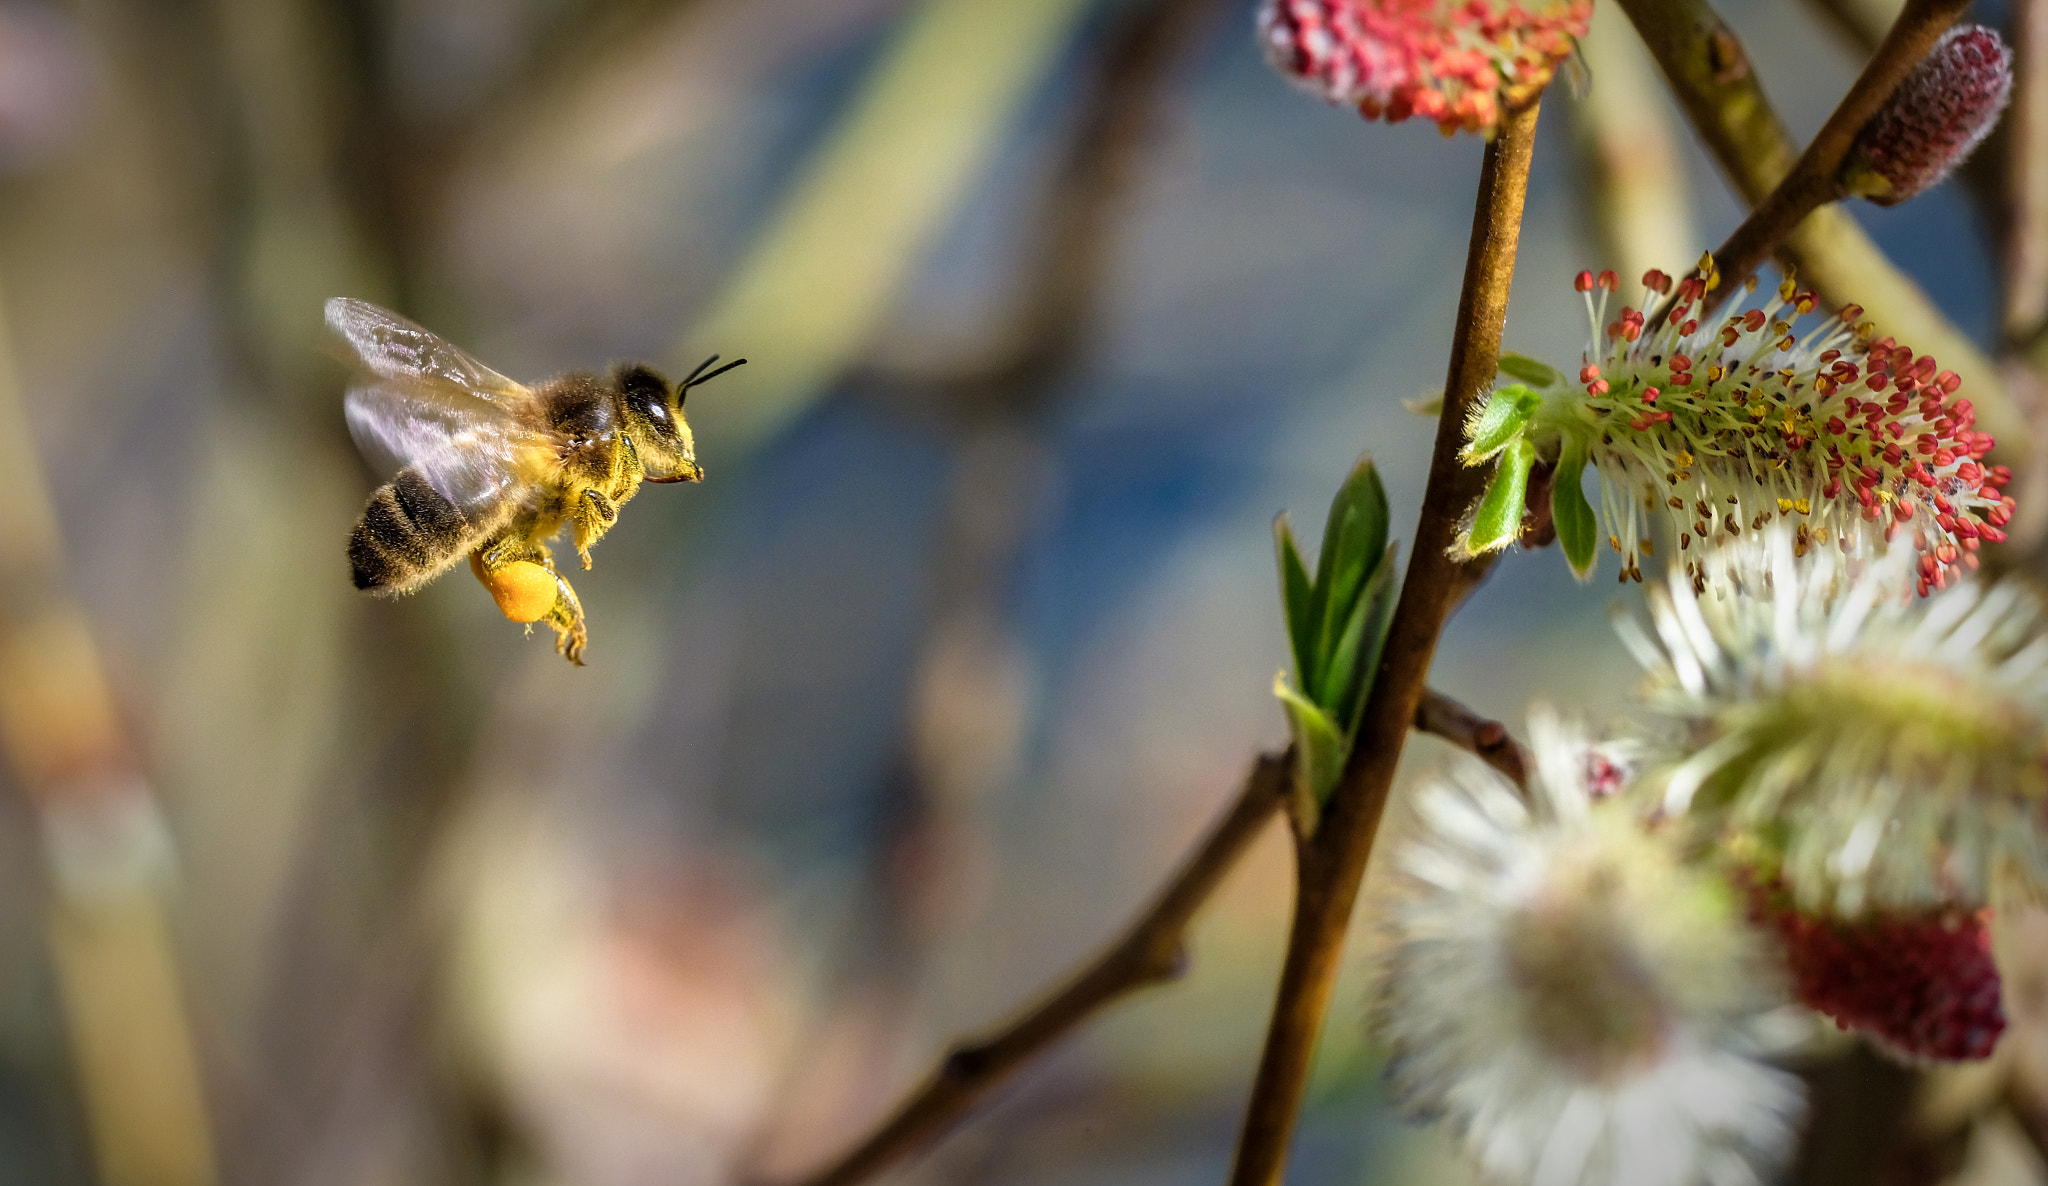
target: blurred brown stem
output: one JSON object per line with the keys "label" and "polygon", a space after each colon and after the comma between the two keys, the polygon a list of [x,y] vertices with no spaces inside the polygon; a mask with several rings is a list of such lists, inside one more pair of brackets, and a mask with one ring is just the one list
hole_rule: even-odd
{"label": "blurred brown stem", "polygon": [[1536,102],[1508,113],[1485,155],[1434,451],[1410,559],[1374,689],[1342,778],[1315,833],[1299,842],[1294,922],[1268,1036],[1244,1121],[1231,1180],[1235,1186],[1274,1186],[1281,1180],[1315,1045],[1329,1002],[1351,913],[1381,821],[1405,737],[1424,699],[1424,682],[1438,637],[1451,611],[1490,566],[1489,557],[1463,563],[1450,554],[1460,518],[1478,497],[1488,474],[1484,467],[1466,467],[1458,458],[1467,411],[1495,376],[1518,242],[1538,115]]}
{"label": "blurred brown stem", "polygon": [[1530,755],[1501,722],[1481,716],[1459,701],[1433,690],[1426,690],[1418,708],[1414,724],[1418,731],[1437,736],[1479,757],[1520,788],[1526,788],[1530,767]]}

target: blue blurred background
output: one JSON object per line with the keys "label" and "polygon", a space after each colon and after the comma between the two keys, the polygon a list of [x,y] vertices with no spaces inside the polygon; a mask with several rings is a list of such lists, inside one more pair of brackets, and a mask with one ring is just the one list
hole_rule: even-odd
{"label": "blue blurred background", "polygon": [[[6,489],[10,507],[47,495],[62,544],[35,578],[82,607],[136,776],[123,801],[166,843],[113,880],[152,904],[133,929],[65,930],[80,890],[63,797],[22,783],[0,811],[0,1183],[715,1183],[815,1166],[870,1124],[957,1035],[986,1029],[1116,932],[1284,728],[1269,687],[1284,660],[1269,524],[1282,509],[1314,540],[1328,496],[1361,451],[1380,463],[1404,534],[1420,491],[1433,422],[1403,408],[1441,385],[1482,145],[1322,106],[1262,64],[1247,2],[926,0],[9,0],[0,5],[0,280],[16,432],[42,463]],[[583,670],[507,623],[460,572],[396,603],[350,590],[341,545],[378,475],[358,461],[340,421],[342,371],[319,353],[321,301],[345,293],[391,305],[520,379],[634,358],[681,373],[712,349],[753,362],[691,396],[705,485],[646,489],[577,580],[593,634]],[[1276,828],[1197,923],[1188,978],[1115,1007],[898,1178],[916,1182],[1169,1184],[1220,1180],[1265,1022],[1289,905],[1288,853]],[[1507,345],[1566,366],[1583,345],[1574,271],[1632,264],[1593,213],[1590,105],[1611,84],[1650,126],[1639,149],[1663,173],[1674,272],[1735,224],[1739,208],[1657,95],[1595,64],[1584,100],[1558,85],[1546,102]],[[1509,556],[1452,624],[1432,683],[1511,723],[1538,697],[1601,717],[1626,707],[1636,676],[1604,618],[1634,595],[1544,553]],[[1463,1182],[1440,1137],[1402,1124],[1379,1101],[1359,976],[1346,973],[1290,1182]],[[1855,213],[1968,333],[1991,340],[1995,285],[1973,206],[1954,182],[1914,204]],[[1803,5],[1724,4],[1795,135],[1817,129],[1862,52]],[[193,1083],[91,1052],[94,1016],[120,1031],[169,999]],[[1089,217],[1083,264],[1059,270],[1060,217]],[[1090,157],[1083,132],[1105,110],[1131,123]],[[1361,967],[1374,946],[1366,909],[1350,957]],[[1114,63],[1149,28],[1151,60]]]}

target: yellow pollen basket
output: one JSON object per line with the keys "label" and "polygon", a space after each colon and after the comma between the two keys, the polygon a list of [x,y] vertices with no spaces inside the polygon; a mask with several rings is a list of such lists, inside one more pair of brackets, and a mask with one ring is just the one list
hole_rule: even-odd
{"label": "yellow pollen basket", "polygon": [[488,573],[483,569],[477,555],[471,556],[471,566],[478,579],[491,594],[502,614],[510,621],[524,623],[539,621],[553,608],[557,598],[557,583],[555,575],[541,565],[528,561],[514,561]]}

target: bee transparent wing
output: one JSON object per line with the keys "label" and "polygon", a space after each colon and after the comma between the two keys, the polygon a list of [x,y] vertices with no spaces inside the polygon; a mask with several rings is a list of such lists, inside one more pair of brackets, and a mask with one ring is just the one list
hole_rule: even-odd
{"label": "bee transparent wing", "polygon": [[350,386],[344,402],[349,431],[366,458],[389,473],[409,466],[419,471],[429,484],[459,507],[469,508],[496,503],[523,480],[519,457],[528,436],[501,406],[471,397],[452,398],[430,386],[363,377]]}
{"label": "bee transparent wing", "polygon": [[326,303],[326,323],[349,349],[343,359],[378,377],[418,389],[424,386],[446,386],[487,403],[516,403],[530,397],[531,390],[482,364],[471,355],[408,319],[370,303],[352,298],[332,298]]}
{"label": "bee transparent wing", "polygon": [[368,459],[392,472],[410,465],[455,505],[466,508],[492,504],[532,478],[536,460],[550,454],[558,445],[522,422],[519,413],[533,396],[530,389],[483,365],[464,351],[413,322],[370,303],[348,298],[333,298],[326,305],[326,321],[343,345],[342,358],[360,371],[347,392],[344,409],[351,434]]}

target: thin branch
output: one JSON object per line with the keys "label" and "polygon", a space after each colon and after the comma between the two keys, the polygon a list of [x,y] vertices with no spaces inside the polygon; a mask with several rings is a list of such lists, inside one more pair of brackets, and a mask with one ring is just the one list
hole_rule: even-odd
{"label": "thin branch", "polygon": [[1811,212],[1844,196],[1840,173],[1858,135],[1968,5],[1968,0],[1908,0],[1885,38],[1843,98],[1787,174],[1715,252],[1715,262],[1728,289],[1745,282]]}
{"label": "thin branch", "polygon": [[[1188,923],[1247,849],[1282,801],[1289,774],[1285,754],[1265,754],[1257,760],[1237,801],[1191,854],[1144,914],[1133,920],[1122,937],[1066,980],[1046,1001],[996,1033],[955,1047],[923,1083],[862,1141],[833,1164],[802,1180],[801,1186],[853,1186],[934,1140],[1001,1082],[1094,1013],[1129,992],[1176,977],[1183,968],[1182,939]],[[1414,726],[1479,756],[1520,787],[1526,783],[1528,754],[1501,723],[1481,716],[1450,696],[1428,689],[1417,708]]]}
{"label": "thin branch", "polygon": [[2006,162],[2006,202],[2009,213],[2004,246],[2004,330],[2009,344],[2030,342],[2048,323],[2048,12],[2038,5],[2024,4],[2015,11],[2013,98],[2007,124],[2009,140]]}
{"label": "thin branch", "polygon": [[1414,729],[1440,738],[1479,757],[1520,788],[1526,789],[1530,766],[1530,755],[1501,722],[1482,716],[1454,698],[1431,689],[1425,691],[1414,721]]}
{"label": "thin branch", "polygon": [[[1954,179],[1974,204],[1995,242],[2007,242],[2015,218],[2013,196],[2008,186],[2009,160],[2011,156],[2013,117],[1999,121],[1975,150],[1955,168]],[[1857,54],[1866,57],[1875,53],[1900,11],[1900,0],[1808,0],[1808,6],[1833,27],[1840,40]],[[2020,63],[2015,61],[2014,108],[2018,107]],[[2023,24],[2028,7],[2022,4],[2014,22]]]}
{"label": "thin branch", "polygon": [[1185,968],[1184,938],[1189,922],[1251,845],[1280,806],[1289,775],[1290,761],[1285,754],[1263,754],[1254,762],[1237,799],[1148,908],[1123,935],[1040,1004],[992,1035],[955,1047],[926,1082],[861,1143],[831,1165],[802,1180],[802,1186],[848,1186],[863,1181],[940,1134],[1010,1074],[1063,1037],[1105,1005],[1135,990],[1175,979]]}
{"label": "thin branch", "polygon": [[[1759,84],[1741,42],[1706,0],[1618,0],[1670,83],[1674,97],[1735,190],[1748,204],[1760,203],[1790,171],[1798,151]],[[1797,266],[1803,278],[1839,304],[1854,300],[1882,330],[1934,355],[1962,376],[1977,409],[1980,427],[1998,437],[2001,459],[2019,469],[2034,446],[2032,427],[2018,409],[2000,371],[1871,240],[1844,210],[1823,206],[1793,230],[1781,253]]]}
{"label": "thin branch", "polygon": [[1486,470],[1466,467],[1458,458],[1467,411],[1495,377],[1539,111],[1533,102],[1508,114],[1485,155],[1437,435],[1410,561],[1375,686],[1345,771],[1314,836],[1299,846],[1298,886],[1293,928],[1269,1031],[1244,1121],[1231,1180],[1234,1186],[1277,1186],[1284,1168],[1317,1036],[1328,1006],[1350,917],[1382,817],[1406,734],[1424,699],[1424,681],[1438,637],[1451,611],[1490,566],[1486,558],[1464,564],[1450,554],[1460,519],[1482,491]]}

